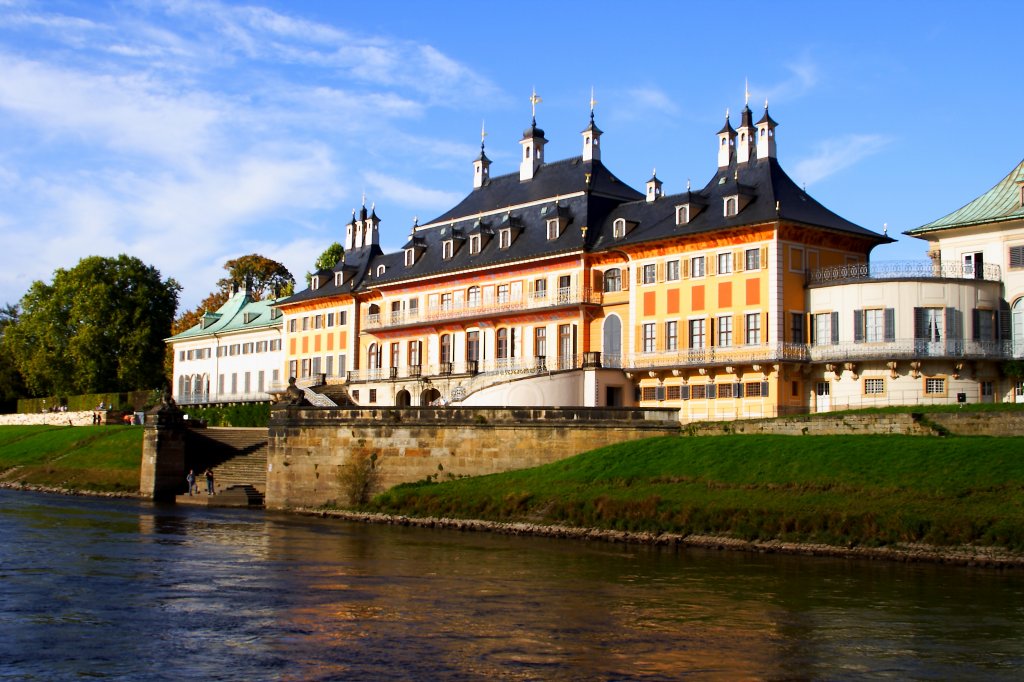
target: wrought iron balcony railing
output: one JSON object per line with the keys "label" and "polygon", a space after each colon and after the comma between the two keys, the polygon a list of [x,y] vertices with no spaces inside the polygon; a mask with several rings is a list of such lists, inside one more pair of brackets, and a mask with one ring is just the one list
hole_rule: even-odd
{"label": "wrought iron balcony railing", "polygon": [[808,361],[808,350],[805,344],[782,343],[773,345],[729,346],[708,347],[644,353],[634,353],[624,358],[623,369],[643,369],[716,365],[744,364],[781,361],[792,362]]}
{"label": "wrought iron balcony railing", "polygon": [[935,262],[930,260],[917,261],[882,261],[831,266],[816,269],[807,273],[807,285],[848,283],[872,280],[936,278],[955,279],[976,279],[988,281],[1001,281],[1001,267],[993,264],[983,264],[980,268],[954,261]]}
{"label": "wrought iron balcony railing", "polygon": [[568,287],[550,291],[536,291],[527,296],[506,300],[489,302],[465,301],[424,308],[392,312],[368,314],[365,318],[363,328],[370,330],[413,325],[431,322],[471,318],[495,316],[514,312],[581,304],[601,304],[603,292],[586,288]]}
{"label": "wrought iron balcony railing", "polygon": [[995,359],[1010,358],[1012,354],[1012,341],[984,341],[957,339],[950,339],[939,341],[932,341],[925,339],[903,339],[889,342],[869,342],[813,345],[809,347],[809,359],[814,362],[827,361],[848,361],[874,359],[913,359],[936,358],[980,359]]}

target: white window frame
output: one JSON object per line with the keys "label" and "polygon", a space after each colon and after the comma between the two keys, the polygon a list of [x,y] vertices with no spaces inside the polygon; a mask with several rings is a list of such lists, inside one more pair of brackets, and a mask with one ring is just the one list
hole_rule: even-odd
{"label": "white window frame", "polygon": [[732,252],[723,252],[717,254],[716,258],[717,262],[717,266],[716,271],[718,275],[732,274],[733,269],[733,256]]}
{"label": "white window frame", "polygon": [[677,259],[673,260],[667,261],[666,266],[666,281],[676,281],[680,279],[680,261]]}
{"label": "white window frame", "polygon": [[705,256],[701,255],[691,257],[690,262],[690,278],[701,278],[705,276],[706,272],[706,265]]}
{"label": "white window frame", "polygon": [[511,228],[503,228],[499,230],[499,248],[504,249],[508,248],[511,244]]}
{"label": "white window frame", "polygon": [[475,255],[481,252],[481,235],[470,235],[469,240],[469,251],[471,255]]}

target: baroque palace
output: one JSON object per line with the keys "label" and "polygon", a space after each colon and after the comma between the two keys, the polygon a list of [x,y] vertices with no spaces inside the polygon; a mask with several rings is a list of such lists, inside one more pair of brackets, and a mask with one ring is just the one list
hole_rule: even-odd
{"label": "baroque palace", "polygon": [[[547,163],[545,132],[533,120],[522,136],[519,171],[494,177],[483,144],[472,169],[472,189],[458,205],[422,225],[414,223],[402,250],[385,254],[379,245],[380,218],[364,204],[345,228],[343,258],[334,269],[314,273],[309,288],[268,306],[241,293],[195,328],[168,340],[175,348],[176,400],[204,403],[243,399],[268,400],[281,375],[297,378],[315,404],[511,406],[654,406],[679,408],[681,421],[759,417],[891,404],[1015,400],[1022,387],[999,374],[1001,361],[1024,353],[1024,282],[1003,278],[1004,272],[1024,270],[1024,163],[989,193],[949,216],[907,233],[930,242],[929,259],[918,263],[872,263],[871,249],[894,240],[852,223],[825,208],[790,179],[777,160],[776,125],[766,106],[758,121],[745,105],[736,128],[727,117],[717,136],[717,166],[705,186],[666,196],[656,175],[638,192],[605,167],[592,102],[589,123],[582,132],[580,156]],[[242,336],[250,323],[262,349],[261,369],[225,369],[232,347],[251,348]],[[216,330],[235,318],[227,338]]]}

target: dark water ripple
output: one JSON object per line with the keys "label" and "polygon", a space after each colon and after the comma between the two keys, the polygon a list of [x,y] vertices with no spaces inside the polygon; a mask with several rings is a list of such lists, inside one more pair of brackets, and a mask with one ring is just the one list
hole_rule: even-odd
{"label": "dark water ripple", "polygon": [[1024,664],[1024,579],[1019,572],[641,548],[362,525],[258,512],[165,507],[138,502],[67,498],[0,490],[0,680],[405,680],[950,679],[1020,679]]}

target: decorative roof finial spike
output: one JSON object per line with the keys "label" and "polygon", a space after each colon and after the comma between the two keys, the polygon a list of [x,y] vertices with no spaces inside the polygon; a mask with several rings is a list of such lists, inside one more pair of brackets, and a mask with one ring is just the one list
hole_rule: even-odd
{"label": "decorative roof finial spike", "polygon": [[365,208],[365,204],[366,194],[365,190],[363,190],[362,195],[362,201],[361,206]]}
{"label": "decorative roof finial spike", "polygon": [[481,143],[481,151],[483,154],[485,143],[485,138],[487,134],[485,130],[485,122],[482,118],[480,135]]}
{"label": "decorative roof finial spike", "polygon": [[687,184],[686,186],[688,193],[691,189],[691,182],[690,178],[687,178]]}
{"label": "decorative roof finial spike", "polygon": [[727,121],[729,120],[730,116],[730,111],[728,107],[726,109],[725,116]]}
{"label": "decorative roof finial spike", "polygon": [[768,98],[766,95],[765,102],[765,109],[767,112],[768,108]]}
{"label": "decorative roof finial spike", "polygon": [[591,95],[589,104],[590,106],[590,116],[592,122],[594,118],[594,112],[597,102],[594,95],[594,88],[592,85],[591,90]]}
{"label": "decorative roof finial spike", "polygon": [[749,86],[749,79],[745,78],[745,106],[749,104],[750,95]]}
{"label": "decorative roof finial spike", "polygon": [[532,90],[530,99],[531,105],[532,117],[532,121],[533,125],[536,125],[536,105],[542,101],[541,97],[536,94],[535,86]]}
{"label": "decorative roof finial spike", "polygon": [[887,236],[887,222],[885,223],[883,223],[883,235]]}

